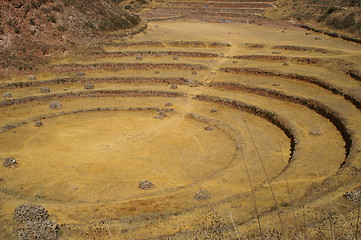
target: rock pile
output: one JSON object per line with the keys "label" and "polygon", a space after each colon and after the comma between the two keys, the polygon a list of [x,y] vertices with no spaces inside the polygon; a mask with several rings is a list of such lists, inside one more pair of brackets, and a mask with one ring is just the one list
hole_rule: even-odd
{"label": "rock pile", "polygon": [[17,160],[15,158],[11,157],[6,157],[2,159],[4,160],[3,165],[6,167],[12,167],[14,168],[17,164]]}
{"label": "rock pile", "polygon": [[92,84],[86,84],[85,83],[84,88],[89,90],[94,89],[94,85]]}
{"label": "rock pile", "polygon": [[176,84],[172,84],[170,87],[170,89],[177,89],[178,88]]}
{"label": "rock pile", "polygon": [[313,130],[309,132],[310,135],[317,136],[321,135],[321,132],[318,130]]}
{"label": "rock pile", "polygon": [[43,122],[39,121],[36,121],[34,125],[36,126],[34,127],[39,127],[43,126]]}
{"label": "rock pile", "polygon": [[357,202],[361,202],[361,191],[359,190],[355,190],[353,191],[349,191],[344,194],[345,199],[349,201]]}
{"label": "rock pile", "polygon": [[202,190],[202,189],[198,191],[197,192],[194,196],[195,199],[198,200],[206,200],[210,198],[210,193],[206,190]]}
{"label": "rock pile", "polygon": [[144,189],[148,189],[154,187],[154,184],[148,180],[141,180],[139,183],[139,188]]}
{"label": "rock pile", "polygon": [[208,126],[204,127],[204,130],[209,130],[207,131],[213,130],[213,127],[211,126]]}
{"label": "rock pile", "polygon": [[51,90],[47,87],[39,87],[40,93],[49,93],[50,91]]}
{"label": "rock pile", "polygon": [[58,226],[56,223],[49,220],[49,216],[47,210],[43,207],[39,205],[23,204],[16,207],[15,212],[14,219],[16,223],[17,231],[19,239],[25,240],[36,239],[42,239],[53,240],[58,238]]}
{"label": "rock pile", "polygon": [[84,72],[77,72],[76,75],[79,76],[85,76],[87,74]]}
{"label": "rock pile", "polygon": [[49,216],[47,210],[43,207],[39,205],[23,204],[16,207],[15,212],[14,220],[19,224],[28,222],[29,221],[37,221],[39,222],[48,220]]}
{"label": "rock pile", "polygon": [[30,75],[28,78],[28,80],[36,80],[36,76],[34,75]]}
{"label": "rock pile", "polygon": [[6,93],[3,93],[3,97],[6,98],[12,98],[12,94],[8,92],[4,92]]}
{"label": "rock pile", "polygon": [[51,102],[49,106],[50,109],[58,109],[62,108],[62,104],[58,102]]}
{"label": "rock pile", "polygon": [[162,111],[159,111],[157,116],[154,116],[155,119],[161,119],[159,120],[163,119],[168,116],[166,112]]}

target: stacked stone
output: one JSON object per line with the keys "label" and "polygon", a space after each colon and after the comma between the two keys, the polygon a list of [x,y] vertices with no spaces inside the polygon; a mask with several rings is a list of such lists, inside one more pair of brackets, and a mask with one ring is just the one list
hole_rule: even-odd
{"label": "stacked stone", "polygon": [[53,240],[58,239],[58,225],[54,222],[49,221],[49,215],[46,209],[39,205],[23,204],[16,207],[15,212],[14,219],[17,225],[17,231],[19,239],[25,240],[30,239],[42,239]]}

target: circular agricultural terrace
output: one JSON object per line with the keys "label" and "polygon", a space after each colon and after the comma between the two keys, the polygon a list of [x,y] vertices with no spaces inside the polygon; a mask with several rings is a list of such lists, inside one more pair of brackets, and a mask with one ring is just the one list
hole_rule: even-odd
{"label": "circular agricultural terrace", "polygon": [[[285,25],[274,25],[262,15],[265,8],[272,7],[272,1],[219,1],[210,4],[206,2],[170,1],[163,6],[145,13],[143,17],[150,20],[146,31],[127,38],[113,36],[115,40],[101,44],[101,51],[56,59],[34,76],[13,76],[2,79],[0,87],[3,99],[0,103],[1,120],[0,149],[4,164],[0,169],[1,223],[10,234],[14,228],[12,222],[14,210],[19,204],[28,203],[40,204],[48,210],[51,220],[58,223],[63,239],[320,239],[341,236],[355,237],[355,225],[357,221],[357,204],[344,198],[346,191],[356,191],[360,187],[361,147],[360,82],[357,73],[361,65],[359,45]],[[258,20],[260,25],[243,24]]]}

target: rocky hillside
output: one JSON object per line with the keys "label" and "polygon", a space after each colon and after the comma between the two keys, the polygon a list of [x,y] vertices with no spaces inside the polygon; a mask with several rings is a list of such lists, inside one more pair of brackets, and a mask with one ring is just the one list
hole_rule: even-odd
{"label": "rocky hillside", "polygon": [[34,61],[35,58],[49,55],[65,51],[66,47],[78,43],[94,41],[98,37],[105,31],[112,31],[130,28],[138,24],[140,20],[140,18],[119,6],[120,0],[100,0],[96,1],[78,0],[5,0],[0,5],[0,57],[5,60],[0,64],[4,68],[30,69],[34,66],[28,62]]}
{"label": "rocky hillside", "polygon": [[277,8],[271,11],[270,16],[285,20],[290,20],[307,24],[309,24],[317,28],[327,31],[345,35],[357,39],[361,39],[361,0],[279,0],[277,6]]}

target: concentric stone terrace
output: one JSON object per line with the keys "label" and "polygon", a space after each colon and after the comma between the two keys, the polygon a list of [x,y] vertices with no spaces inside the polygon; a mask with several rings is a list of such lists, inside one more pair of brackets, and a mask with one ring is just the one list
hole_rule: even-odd
{"label": "concentric stone terrace", "polygon": [[[54,60],[32,79],[27,76],[11,76],[1,80],[0,124],[0,157],[16,159],[16,166],[0,168],[1,229],[5,237],[12,234],[11,218],[15,207],[23,202],[40,204],[47,209],[52,220],[58,222],[63,239],[263,239],[291,239],[295,236],[316,240],[319,233],[329,237],[329,229],[319,228],[332,217],[341,219],[336,225],[349,230],[352,237],[355,218],[353,202],[344,200],[343,193],[359,188],[361,160],[360,82],[358,74],[361,64],[359,45],[289,27],[288,29],[233,23],[190,22],[177,20],[149,23],[147,31],[126,39],[122,38],[102,44],[99,51]],[[227,14],[262,13],[262,8],[272,7],[272,1],[203,2],[172,2],[163,9],[191,7],[206,4],[202,11],[212,14],[220,6],[231,9]],[[139,187],[142,180],[152,183],[152,187]],[[248,10],[237,10],[245,5]],[[57,107],[49,107],[56,101]]]}

